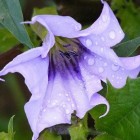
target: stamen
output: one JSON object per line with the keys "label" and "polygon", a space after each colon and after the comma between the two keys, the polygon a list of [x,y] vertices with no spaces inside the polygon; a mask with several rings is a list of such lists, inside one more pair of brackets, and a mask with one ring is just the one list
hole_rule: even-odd
{"label": "stamen", "polygon": [[73,57],[71,56],[78,56],[78,54],[74,51],[70,51],[64,52],[60,50],[59,51],[61,56],[64,58],[64,56],[68,58],[69,60]]}
{"label": "stamen", "polygon": [[68,51],[69,54],[73,56],[78,56],[78,54],[74,51]]}
{"label": "stamen", "polygon": [[72,45],[70,44],[67,44],[63,45],[63,47],[70,47]]}

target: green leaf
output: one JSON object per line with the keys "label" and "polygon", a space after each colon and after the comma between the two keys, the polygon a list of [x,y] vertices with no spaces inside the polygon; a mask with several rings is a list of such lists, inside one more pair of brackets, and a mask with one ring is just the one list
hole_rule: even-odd
{"label": "green leaf", "polygon": [[75,124],[74,124],[69,128],[69,132],[71,137],[71,140],[87,140],[88,132],[89,134],[87,123],[87,116],[85,116],[84,119]]}
{"label": "green leaf", "polygon": [[[96,129],[104,134],[105,133],[106,133],[113,138],[108,140],[117,140],[115,139],[124,140],[130,140],[134,139],[135,140],[139,140],[140,138],[140,132],[139,134],[140,128],[140,83],[140,78],[137,79],[128,79],[126,84],[123,88],[119,89],[116,89],[109,84],[108,85],[108,90],[107,95],[106,97],[109,102],[110,106],[110,110],[107,116],[104,117],[99,119],[99,117],[103,112],[105,108],[104,108],[100,106],[90,112],[93,118],[94,117],[95,119],[95,125]],[[99,136],[97,140],[103,140],[103,135],[100,139]]]}
{"label": "green leaf", "polygon": [[114,51],[118,54],[117,55],[122,57],[126,56],[130,56],[139,48],[140,44],[140,37],[137,37],[137,38],[124,42],[123,42],[119,44],[114,47]]}
{"label": "green leaf", "polygon": [[[31,27],[36,34],[37,34],[43,41],[44,39],[47,34],[47,29],[45,27],[38,23],[34,23],[36,24],[31,25]],[[40,9],[36,8],[34,9],[33,16],[40,15],[40,14],[44,14],[57,15],[56,7],[48,7]]]}
{"label": "green leaf", "polygon": [[96,137],[95,138],[94,140],[121,140],[117,138],[110,135],[106,133],[103,134]]}
{"label": "green leaf", "polygon": [[7,51],[18,44],[19,44],[17,40],[15,39],[11,33],[10,33],[5,29],[0,29],[0,53],[3,53]]}
{"label": "green leaf", "polygon": [[8,126],[8,133],[11,137],[11,140],[15,139],[14,138],[13,123],[14,116],[13,115],[10,119]]}
{"label": "green leaf", "polygon": [[0,24],[1,24],[11,32],[20,42],[26,45],[31,48],[32,46],[32,44],[27,33],[23,24],[21,24],[19,23],[23,21],[23,19],[20,5],[19,0],[0,0]]}
{"label": "green leaf", "polygon": [[4,132],[0,132],[0,139],[3,140],[10,140],[9,137],[9,135],[8,134]]}
{"label": "green leaf", "polygon": [[61,140],[61,136],[58,136],[57,134],[49,132],[46,130],[44,131],[43,132],[39,138],[39,140]]}
{"label": "green leaf", "polygon": [[33,16],[38,15],[46,14],[47,16],[47,14],[50,15],[58,15],[56,8],[57,7],[52,6],[51,7],[47,7],[39,9],[40,8],[34,8]]}
{"label": "green leaf", "polygon": [[8,133],[2,132],[0,132],[0,140],[14,140],[14,136],[15,132],[13,130],[13,120],[14,116],[13,115],[10,119],[8,126]]}
{"label": "green leaf", "polygon": [[127,0],[129,1],[123,0],[113,0],[111,4],[113,9],[116,11],[116,14],[118,18],[119,18],[121,22],[120,22],[123,29],[126,34],[127,37],[131,39],[135,38],[136,37],[140,36],[140,13],[139,15],[140,11],[140,8],[133,3],[132,0]]}

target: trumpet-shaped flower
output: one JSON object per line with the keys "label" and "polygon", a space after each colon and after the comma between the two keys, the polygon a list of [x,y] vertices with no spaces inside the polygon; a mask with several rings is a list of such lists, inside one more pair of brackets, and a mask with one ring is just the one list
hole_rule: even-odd
{"label": "trumpet-shaped flower", "polygon": [[109,105],[105,98],[100,95],[101,94],[96,93],[102,89],[101,80],[106,82],[107,78],[115,88],[120,88],[125,85],[126,79],[128,77],[135,78],[138,74],[140,70],[140,56],[124,58],[119,58],[111,48],[122,40],[124,36],[124,34],[116,18],[107,3],[102,1],[104,6],[100,16],[88,29],[81,30],[81,25],[69,16],[47,15],[39,15],[32,18],[32,21],[27,23],[33,24],[37,22],[44,26],[48,32],[46,37],[43,42],[42,46],[37,48],[32,49],[18,56],[5,66],[3,70],[0,71],[0,76],[10,73],[18,72],[23,75],[26,84],[32,95],[30,99],[25,106],[25,110],[29,123],[34,134],[32,139],[36,140],[43,129],[57,124],[68,123],[70,124],[71,114],[76,110],[76,114],[79,118],[83,118],[86,112],[95,106],[101,104],[107,105],[107,112],[102,116],[106,115],[109,110]]}

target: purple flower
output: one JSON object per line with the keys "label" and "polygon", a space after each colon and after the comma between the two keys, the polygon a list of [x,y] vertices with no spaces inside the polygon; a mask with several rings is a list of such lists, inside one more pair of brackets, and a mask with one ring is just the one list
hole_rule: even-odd
{"label": "purple flower", "polygon": [[101,104],[107,105],[107,110],[105,114],[101,116],[101,117],[107,114],[109,110],[109,105],[105,98],[96,93],[102,89],[101,80],[106,82],[107,78],[115,88],[120,88],[125,85],[127,77],[135,78],[138,74],[140,70],[140,56],[125,58],[119,58],[111,48],[122,40],[124,36],[124,34],[116,18],[106,2],[101,1],[104,5],[101,15],[90,27],[84,30],[81,30],[81,25],[70,17],[67,17],[55,15],[40,15],[33,17],[31,22],[25,22],[32,24],[38,22],[44,26],[48,32],[42,46],[37,48],[32,49],[18,56],[9,63],[4,68],[0,73],[1,76],[11,72],[11,73],[18,72],[24,76],[26,84],[32,94],[30,99],[25,106],[25,111],[32,130],[34,134],[32,139],[36,140],[43,129],[57,124],[70,123],[72,113],[76,110],[76,114],[79,118],[83,118],[86,112],[95,106]]}

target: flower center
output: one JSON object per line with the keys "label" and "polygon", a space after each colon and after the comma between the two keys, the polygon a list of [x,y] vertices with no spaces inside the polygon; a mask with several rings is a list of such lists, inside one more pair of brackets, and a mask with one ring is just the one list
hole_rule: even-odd
{"label": "flower center", "polygon": [[74,72],[79,73],[79,60],[81,59],[82,51],[83,53],[82,48],[83,48],[81,43],[76,39],[71,39],[56,37],[56,41],[54,47],[50,50],[49,54],[50,58],[50,65],[49,65],[51,70],[50,74],[53,70],[53,73],[57,73],[58,72],[64,76],[64,75],[68,75],[68,71],[69,73]]}

